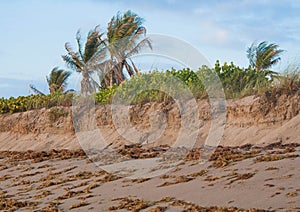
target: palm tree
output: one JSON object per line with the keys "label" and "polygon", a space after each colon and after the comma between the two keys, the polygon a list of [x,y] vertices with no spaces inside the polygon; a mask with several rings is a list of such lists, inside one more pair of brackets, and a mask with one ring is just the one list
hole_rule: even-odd
{"label": "palm tree", "polygon": [[98,25],[93,30],[88,33],[87,40],[83,50],[83,45],[82,43],[80,31],[77,32],[76,39],[78,47],[78,52],[76,52],[72,49],[69,43],[64,44],[68,54],[61,56],[66,63],[68,67],[82,75],[81,88],[81,93],[85,94],[92,93],[96,88],[100,88],[100,86],[91,76],[92,73],[99,70],[102,64],[101,63],[106,56],[105,41],[106,40],[102,39],[103,33],[100,33]]}
{"label": "palm tree", "polygon": [[63,92],[67,84],[67,81],[71,74],[71,72],[66,71],[57,67],[56,67],[54,68],[53,68],[49,76],[50,77],[46,76],[46,79],[49,87],[50,93],[59,92]]}
{"label": "palm tree", "polygon": [[[146,28],[142,25],[144,20],[134,13],[129,10],[122,15],[119,13],[111,19],[108,25],[107,32],[107,39],[108,43],[107,47],[110,54],[110,57],[112,68],[109,72],[110,86],[114,83],[119,84],[126,79],[123,70],[125,66],[128,75],[131,76],[139,72],[130,57],[136,54],[143,48],[146,46],[152,48],[151,42],[148,38],[142,37],[146,32]],[[131,65],[127,62],[130,61]]]}
{"label": "palm tree", "polygon": [[273,43],[269,44],[268,43],[267,41],[263,41],[257,45],[254,42],[247,50],[247,56],[249,60],[250,64],[250,66],[256,70],[257,72],[264,71],[268,69],[272,66],[279,62],[281,58],[280,57],[279,55],[284,51],[280,49],[278,45]]}
{"label": "palm tree", "polygon": [[36,94],[45,96],[45,94],[36,88],[33,84],[29,84],[29,88]]}

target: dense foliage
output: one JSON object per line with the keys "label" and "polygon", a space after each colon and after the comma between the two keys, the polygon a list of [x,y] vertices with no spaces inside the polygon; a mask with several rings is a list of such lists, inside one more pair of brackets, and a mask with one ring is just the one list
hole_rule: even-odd
{"label": "dense foliage", "polygon": [[219,77],[223,85],[224,92],[227,98],[238,98],[243,96],[256,94],[264,92],[272,87],[273,81],[277,76],[277,73],[268,70],[264,71],[257,71],[250,66],[247,68],[241,68],[237,66],[232,62],[229,64],[225,62],[221,67],[219,61],[217,61],[214,69]]}
{"label": "dense foliage", "polygon": [[[207,88],[208,82],[213,71],[217,74],[222,84],[226,98],[238,98],[249,95],[260,94],[267,92],[272,92],[288,94],[293,94],[299,91],[300,87],[300,74],[299,66],[290,66],[284,73],[280,75],[270,71],[257,72],[254,68],[250,67],[246,68],[241,68],[232,63],[225,63],[221,66],[218,60],[213,68],[208,68],[206,65],[195,71],[188,69],[177,70],[173,69],[162,72],[158,71],[153,71],[149,73],[141,73],[135,76],[119,85],[115,85],[106,89],[99,90],[95,95],[95,102],[98,104],[106,104],[115,101],[121,101],[126,104],[136,104],[138,103],[172,101],[173,98],[197,98],[195,99],[207,98]],[[12,97],[8,99],[0,98],[0,114],[19,112],[35,109],[44,108],[50,108],[54,106],[71,106],[74,95],[57,92],[46,95],[32,95],[24,97],[22,96],[15,98]]]}
{"label": "dense foliage", "polygon": [[9,99],[0,98],[0,113],[4,114],[5,113],[10,113],[21,112],[35,109],[46,108],[50,108],[54,106],[71,106],[72,104],[72,94],[64,94],[56,92],[51,94],[45,95],[36,95],[24,96],[20,96],[16,98],[12,97],[8,98]]}
{"label": "dense foliage", "polygon": [[174,69],[163,72],[155,71],[148,73],[139,75],[132,78],[131,80],[121,84],[116,91],[114,102],[120,102],[124,104],[131,104],[151,102],[155,101],[157,102],[168,101],[172,99],[187,98],[193,98],[193,94],[195,96],[201,97],[204,91],[203,86],[200,80],[193,71],[189,69],[177,70]]}

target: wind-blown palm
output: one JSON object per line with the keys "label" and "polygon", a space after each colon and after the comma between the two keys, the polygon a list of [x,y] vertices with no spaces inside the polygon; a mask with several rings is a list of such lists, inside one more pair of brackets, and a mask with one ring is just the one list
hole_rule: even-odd
{"label": "wind-blown palm", "polygon": [[[142,25],[144,20],[136,14],[130,11],[128,11],[122,15],[118,14],[112,18],[108,26],[107,38],[108,44],[108,50],[110,54],[113,67],[110,71],[110,87],[114,83],[120,84],[125,78],[123,71],[124,66],[130,77],[139,71],[134,64],[130,57],[136,54],[143,48],[146,46],[152,48],[151,42],[148,38],[142,37],[146,32],[146,28]],[[131,65],[128,62],[130,59]],[[115,80],[115,82],[112,81]]]}
{"label": "wind-blown palm", "polygon": [[50,93],[53,93],[59,91],[59,92],[63,92],[67,84],[67,81],[71,74],[71,72],[66,71],[57,67],[56,67],[54,68],[53,68],[49,76],[50,77],[46,76],[46,79],[49,87]]}
{"label": "wind-blown palm", "polygon": [[254,42],[247,50],[247,56],[249,60],[250,64],[250,66],[256,69],[256,71],[264,71],[268,69],[272,66],[279,62],[281,58],[280,57],[279,55],[284,51],[280,49],[277,49],[280,47],[276,44],[270,43],[272,44],[268,44],[267,41],[263,41],[257,45],[256,46]]}
{"label": "wind-blown palm", "polygon": [[81,88],[81,92],[84,94],[92,93],[97,88],[99,88],[99,84],[91,77],[91,74],[96,71],[100,71],[101,63],[106,56],[105,40],[102,39],[103,33],[100,33],[97,25],[94,30],[89,32],[88,36],[83,50],[83,45],[81,39],[80,31],[77,32],[76,39],[78,47],[78,52],[75,52],[71,47],[69,43],[64,44],[68,54],[62,56],[63,60],[66,62],[67,66],[73,70],[82,74]]}

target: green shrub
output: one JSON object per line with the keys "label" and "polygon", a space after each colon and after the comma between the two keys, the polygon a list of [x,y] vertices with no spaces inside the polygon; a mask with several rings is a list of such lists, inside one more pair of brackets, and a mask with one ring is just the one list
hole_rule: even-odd
{"label": "green shrub", "polygon": [[54,106],[71,106],[72,104],[72,99],[73,95],[72,94],[52,93],[53,94],[43,95],[38,95],[20,96],[15,98],[11,97],[7,99],[3,98],[0,99],[0,114],[9,113],[21,112],[35,109],[46,108],[50,108]]}
{"label": "green shrub", "polygon": [[257,71],[251,67],[245,68],[241,68],[237,66],[232,62],[229,64],[225,62],[223,66],[221,66],[218,60],[215,65],[214,69],[222,82],[226,98],[239,98],[244,96],[257,94],[262,93],[270,89],[272,85],[273,80],[277,77],[277,73],[269,70],[261,71]]}
{"label": "green shrub", "polygon": [[153,71],[149,73],[142,74],[132,77],[130,80],[123,83],[116,89],[115,96],[113,101],[117,103],[127,104],[133,104],[151,102],[155,101],[156,102],[170,101],[173,99],[187,99],[197,97],[201,97],[204,91],[204,87],[201,82],[196,73],[189,69],[178,70],[172,69],[170,70],[166,70],[165,72]]}
{"label": "green shrub", "polygon": [[115,84],[116,85],[112,85],[114,86],[107,89],[103,89],[99,91],[95,94],[95,99],[96,103],[105,104],[110,103],[111,101],[112,96],[115,92],[115,90],[116,90],[118,86]]}
{"label": "green shrub", "polygon": [[[202,98],[207,98],[208,94],[217,94],[224,91],[226,98],[238,98],[249,95],[261,94],[267,92],[279,92],[287,94],[293,94],[299,91],[300,87],[300,70],[299,66],[289,66],[283,75],[278,76],[275,72],[269,71],[257,71],[251,67],[245,68],[240,68],[233,63],[220,65],[218,60],[213,69],[203,65],[199,70],[195,71],[188,69],[177,70],[173,69],[162,72],[156,71],[137,75],[117,86],[117,85],[107,89],[103,89],[94,94],[96,104],[107,104],[112,102],[126,104],[134,104],[150,102],[157,102],[172,101],[177,99]],[[56,106],[71,106],[74,95],[56,92],[48,95],[39,95],[21,96],[15,98],[11,97],[7,99],[0,98],[0,114],[20,112],[34,109],[45,108],[50,108]],[[220,81],[223,86],[216,86]],[[58,118],[54,114],[53,119]],[[79,97],[75,100],[81,101]]]}

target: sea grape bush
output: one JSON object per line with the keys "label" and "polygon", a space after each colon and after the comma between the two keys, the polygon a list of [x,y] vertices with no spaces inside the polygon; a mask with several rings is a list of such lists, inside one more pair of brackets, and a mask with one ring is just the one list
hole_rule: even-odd
{"label": "sea grape bush", "polygon": [[[94,94],[96,104],[106,104],[111,103],[112,99],[115,94],[123,100],[128,100],[127,104],[135,104],[151,102],[157,102],[172,101],[172,97],[183,97],[188,96],[188,92],[192,94],[195,99],[207,98],[207,92],[210,84],[214,83],[212,76],[216,73],[220,80],[223,86],[223,90],[227,98],[238,98],[249,95],[261,94],[267,91],[282,90],[288,90],[290,95],[300,89],[299,67],[290,74],[288,69],[282,76],[268,70],[262,71],[258,71],[251,67],[245,68],[241,68],[233,63],[224,63],[222,66],[218,60],[213,68],[203,66],[195,71],[188,68],[177,70],[173,69],[164,71],[152,71],[148,73],[141,73],[122,83],[119,86],[115,85],[109,88],[100,90]],[[54,106],[71,106],[74,95],[57,92],[46,95],[35,95],[6,98],[0,98],[0,114],[9,113],[21,112],[34,109],[45,108],[50,108]],[[169,86],[176,85],[175,87]],[[164,90],[169,92],[163,92]]]}
{"label": "sea grape bush", "polygon": [[241,68],[237,66],[232,62],[229,64],[225,62],[221,67],[219,61],[217,61],[214,68],[215,71],[219,77],[223,85],[224,92],[227,98],[238,98],[249,95],[253,95],[265,92],[268,90],[272,89],[273,85],[274,85],[273,81],[278,78],[278,74],[270,70],[258,71],[250,66],[247,68]]}
{"label": "sea grape bush", "polygon": [[72,94],[54,93],[46,95],[38,95],[20,96],[15,98],[11,97],[7,99],[3,98],[0,99],[0,114],[9,113],[21,112],[35,109],[46,108],[50,108],[54,106],[71,106],[72,104]]}
{"label": "sea grape bush", "polygon": [[99,104],[106,104],[111,102],[111,99],[116,90],[118,86],[115,83],[113,86],[106,89],[103,89],[96,93],[95,96],[95,102]]}
{"label": "sea grape bush", "polygon": [[153,71],[149,73],[140,74],[131,78],[130,81],[125,82],[120,85],[116,91],[116,96],[125,101],[123,104],[134,104],[151,102],[155,101],[156,102],[172,101],[172,99],[198,98],[202,98],[205,94],[205,90],[203,84],[200,79],[195,72],[187,68],[188,69],[177,70],[173,69],[162,72],[158,71]]}

